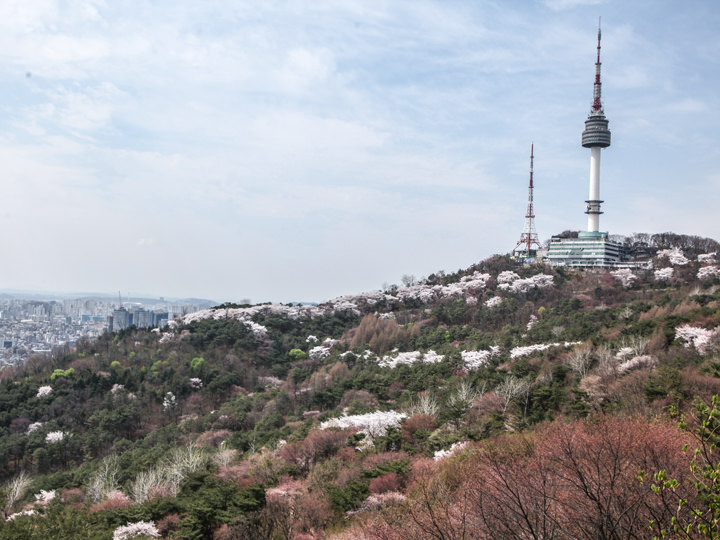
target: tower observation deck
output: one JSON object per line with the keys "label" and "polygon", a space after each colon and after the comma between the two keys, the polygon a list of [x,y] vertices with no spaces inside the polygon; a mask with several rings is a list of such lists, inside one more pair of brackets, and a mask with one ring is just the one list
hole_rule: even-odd
{"label": "tower observation deck", "polygon": [[610,146],[611,140],[611,133],[608,128],[608,121],[605,116],[601,99],[601,64],[600,60],[601,42],[601,30],[598,26],[597,58],[595,66],[595,77],[592,108],[585,123],[585,128],[582,134],[582,146],[591,149],[591,164],[589,198],[586,202],[587,206],[586,213],[588,217],[588,232],[599,232],[599,215],[603,213],[600,208],[603,201],[600,198],[600,169],[601,149]]}

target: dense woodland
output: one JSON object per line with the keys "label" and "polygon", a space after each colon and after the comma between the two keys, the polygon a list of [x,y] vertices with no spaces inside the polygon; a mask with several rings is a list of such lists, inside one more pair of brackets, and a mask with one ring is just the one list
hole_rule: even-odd
{"label": "dense woodland", "polygon": [[720,458],[718,454],[720,407],[713,396],[720,394],[720,270],[717,241],[669,234],[631,238],[628,242],[655,252],[650,269],[585,271],[521,264],[499,255],[466,269],[313,306],[227,304],[177,320],[169,329],[113,332],[0,373],[0,539],[124,539],[128,538],[219,539],[563,539],[720,538]]}

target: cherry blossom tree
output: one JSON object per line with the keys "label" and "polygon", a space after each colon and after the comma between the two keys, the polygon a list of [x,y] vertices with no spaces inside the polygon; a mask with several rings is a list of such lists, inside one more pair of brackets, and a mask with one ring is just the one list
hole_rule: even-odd
{"label": "cherry blossom tree", "polygon": [[66,435],[63,431],[54,431],[47,433],[45,439],[46,443],[50,444],[54,444],[59,443],[63,441]]}
{"label": "cherry blossom tree", "polygon": [[626,268],[622,268],[611,272],[610,273],[615,279],[619,281],[624,288],[629,288],[636,282],[638,278],[633,274],[631,270]]}
{"label": "cherry blossom tree", "polygon": [[531,314],[528,322],[526,325],[526,330],[531,330],[532,328],[538,321],[539,320],[537,316],[533,314]]}
{"label": "cherry blossom tree", "polygon": [[449,449],[435,451],[433,457],[434,461],[439,461],[447,458],[459,452],[468,447],[469,443],[468,441],[463,441],[461,442],[457,442],[452,444]]}
{"label": "cherry blossom tree", "polygon": [[486,365],[491,358],[498,355],[501,349],[497,346],[492,346],[489,350],[473,351],[461,351],[461,358],[466,369],[471,370],[476,370]]}
{"label": "cherry blossom tree", "polygon": [[658,364],[658,360],[656,357],[649,355],[642,355],[640,356],[635,356],[629,360],[620,364],[617,368],[617,374],[623,375],[633,370],[646,367],[651,368],[655,368]]}
{"label": "cherry blossom tree", "polygon": [[524,346],[519,346],[511,349],[510,354],[511,359],[515,359],[530,355],[536,352],[541,352],[553,347],[567,347],[579,344],[580,342],[565,342],[563,343],[535,344]]}
{"label": "cherry blossom tree", "polygon": [[684,345],[687,349],[692,346],[696,349],[699,354],[703,355],[708,353],[713,346],[713,342],[720,332],[720,327],[710,330],[699,327],[693,327],[689,325],[683,325],[676,328],[676,339],[680,339],[684,341]]}
{"label": "cherry blossom tree", "polygon": [[400,365],[412,365],[416,363],[424,363],[429,364],[438,363],[444,360],[444,355],[437,354],[434,350],[430,350],[425,353],[422,353],[418,351],[404,352],[394,352],[393,354],[384,356],[378,363],[379,366],[384,367],[395,368]]}
{"label": "cherry blossom tree", "polygon": [[515,293],[526,293],[535,288],[542,289],[554,286],[554,279],[552,275],[540,274],[535,275],[525,279],[516,279],[511,282],[498,283],[498,289],[506,290]]}
{"label": "cherry blossom tree", "polygon": [[46,491],[41,489],[39,493],[34,494],[35,500],[35,505],[46,506],[55,498],[56,494],[56,490],[50,490]]}
{"label": "cherry blossom tree", "polygon": [[520,279],[519,275],[512,271],[508,270],[500,273],[497,277],[497,283],[512,283],[515,281]]}
{"label": "cherry blossom tree", "polygon": [[42,386],[38,388],[38,389],[36,397],[39,398],[45,397],[50,395],[51,394],[53,390],[51,386]]}
{"label": "cherry blossom tree", "polygon": [[712,253],[698,254],[697,261],[704,264],[708,264],[712,265],[717,263],[717,252],[710,252]]}
{"label": "cherry blossom tree", "polygon": [[654,277],[656,281],[668,281],[673,276],[674,270],[672,267],[665,267],[667,268],[657,269],[654,272]]}
{"label": "cherry blossom tree", "polygon": [[154,522],[152,521],[139,521],[132,523],[128,523],[124,526],[117,527],[113,534],[113,540],[128,540],[132,538],[145,537],[157,538],[161,536]]}
{"label": "cherry blossom tree", "polygon": [[682,251],[678,248],[659,250],[656,255],[656,258],[660,259],[663,258],[667,258],[671,264],[680,266],[689,264],[690,260],[685,257]]}
{"label": "cherry blossom tree", "polygon": [[39,429],[43,426],[43,422],[34,422],[29,425],[27,429],[27,434],[31,434]]}
{"label": "cherry blossom tree", "polygon": [[166,411],[171,411],[176,407],[177,403],[175,395],[171,392],[167,392],[163,399],[163,409]]}
{"label": "cherry blossom tree", "polygon": [[347,429],[357,429],[371,439],[385,435],[388,427],[399,427],[401,420],[408,416],[404,413],[392,411],[385,412],[379,411],[359,415],[343,416],[338,418],[334,418],[321,423],[320,429],[328,429],[332,428]]}
{"label": "cherry blossom tree", "polygon": [[699,269],[697,273],[697,278],[702,280],[706,279],[715,278],[720,278],[720,267],[716,266],[704,266]]}
{"label": "cherry blossom tree", "polygon": [[322,345],[319,345],[312,348],[308,351],[308,355],[311,359],[316,360],[322,360],[327,357],[331,355],[331,347]]}

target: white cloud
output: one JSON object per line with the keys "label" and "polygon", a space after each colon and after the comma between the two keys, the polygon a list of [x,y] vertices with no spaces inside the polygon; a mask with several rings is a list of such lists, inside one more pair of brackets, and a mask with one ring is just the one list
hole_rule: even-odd
{"label": "white cloud", "polygon": [[690,98],[686,98],[680,100],[673,103],[668,103],[668,109],[674,112],[689,113],[703,112],[703,111],[707,110],[707,105],[703,101],[696,99]]}
{"label": "white cloud", "polygon": [[311,91],[319,85],[323,85],[335,69],[332,54],[329,50],[323,49],[316,51],[309,51],[305,49],[294,49],[289,51],[283,64],[278,74],[278,81],[287,92],[292,93]]}
{"label": "white cloud", "polygon": [[592,6],[597,5],[603,3],[604,0],[545,0],[545,5],[554,10],[563,10],[585,6]]}

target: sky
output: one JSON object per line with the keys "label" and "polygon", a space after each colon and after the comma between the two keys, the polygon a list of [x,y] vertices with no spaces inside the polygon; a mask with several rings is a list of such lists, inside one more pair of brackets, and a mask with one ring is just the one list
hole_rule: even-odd
{"label": "sky", "polygon": [[400,283],[403,274],[421,278],[439,270],[451,272],[513,249],[522,232],[526,213],[530,144],[535,144],[534,172],[536,228],[542,241],[567,229],[585,230],[591,153],[579,143],[592,100],[598,18],[602,16],[602,99],[612,135],[612,146],[602,151],[600,229],[615,234],[674,232],[720,239],[720,81],[720,3],[709,0],[515,0],[319,0],[307,1],[147,0],[3,0],[0,4],[0,289],[99,292],[236,301],[320,301]]}

